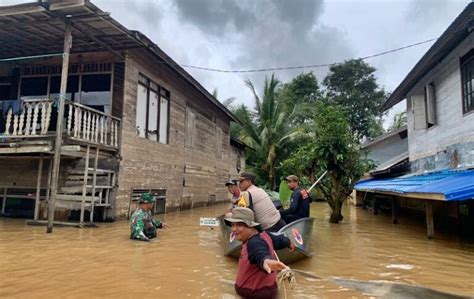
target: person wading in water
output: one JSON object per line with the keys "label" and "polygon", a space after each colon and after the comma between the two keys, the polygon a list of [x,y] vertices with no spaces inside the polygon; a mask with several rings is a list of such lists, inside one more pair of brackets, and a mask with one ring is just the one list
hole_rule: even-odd
{"label": "person wading in water", "polygon": [[288,238],[283,235],[274,235],[261,230],[259,223],[255,222],[254,213],[251,209],[247,208],[237,207],[232,210],[232,214],[224,218],[227,225],[231,225],[235,238],[243,243],[240,257],[235,285],[235,289],[237,293],[244,298],[257,298],[261,299],[272,298],[277,298],[278,292],[277,281],[277,271],[285,269],[287,266],[283,263],[277,260],[275,250],[286,248],[290,248],[290,251],[294,251],[295,247]]}
{"label": "person wading in water", "polygon": [[139,203],[139,207],[134,211],[131,217],[131,223],[130,221],[131,231],[130,238],[135,240],[148,241],[153,238],[157,237],[156,228],[166,228],[169,226],[167,224],[158,220],[154,220],[151,213],[155,201],[155,197],[149,193],[142,193]]}

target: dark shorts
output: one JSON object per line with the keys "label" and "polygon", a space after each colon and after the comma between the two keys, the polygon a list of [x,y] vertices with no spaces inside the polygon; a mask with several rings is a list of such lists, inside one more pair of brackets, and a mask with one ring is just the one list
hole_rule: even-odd
{"label": "dark shorts", "polygon": [[265,231],[270,232],[277,232],[287,224],[285,222],[281,217],[280,220],[275,224],[271,227],[265,230]]}
{"label": "dark shorts", "polygon": [[253,290],[252,290],[245,288],[240,288],[236,286],[235,287],[236,293],[242,297],[240,298],[253,299],[274,299],[278,297],[278,288],[276,282],[275,284],[269,287],[264,287],[259,289]]}

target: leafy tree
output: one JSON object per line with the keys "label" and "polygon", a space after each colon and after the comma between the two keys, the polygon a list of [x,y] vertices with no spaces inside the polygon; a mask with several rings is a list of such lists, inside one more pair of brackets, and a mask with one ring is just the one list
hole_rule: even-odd
{"label": "leafy tree", "polygon": [[347,115],[352,132],[360,139],[363,137],[374,137],[383,133],[382,120],[382,114],[379,110],[380,105],[384,102],[387,96],[384,90],[378,86],[374,73],[377,70],[360,59],[356,60],[352,59],[344,62],[344,63],[331,66],[328,74],[322,83],[326,86],[326,93],[327,101],[332,104],[341,106]]}
{"label": "leafy tree", "polygon": [[317,106],[317,113],[314,120],[314,138],[304,145],[299,148],[291,158],[283,162],[284,167],[290,165],[294,168],[294,172],[312,178],[309,180],[314,181],[316,173],[321,173],[326,169],[328,173],[318,187],[319,187],[331,208],[331,214],[329,222],[333,223],[337,223],[343,219],[341,209],[344,202],[350,194],[356,181],[367,171],[372,167],[372,164],[360,150],[357,137],[352,132],[343,107],[335,105],[329,105],[326,103],[319,103]]}
{"label": "leafy tree", "polygon": [[239,113],[236,115],[242,124],[242,130],[240,133],[240,139],[255,150],[249,153],[248,158],[248,165],[252,166],[258,176],[258,174],[264,174],[267,179],[268,188],[274,190],[276,186],[276,167],[285,155],[285,151],[289,144],[303,132],[300,128],[289,126],[295,114],[295,110],[289,111],[282,101],[277,96],[277,91],[280,83],[273,74],[270,79],[266,78],[262,98],[258,95],[252,82],[246,80],[246,84],[253,93],[255,104],[255,111],[250,111],[244,107],[240,107]]}
{"label": "leafy tree", "polygon": [[293,121],[298,125],[303,123],[307,120],[312,118],[313,114],[313,110],[311,109],[316,102],[321,99],[322,95],[316,76],[311,72],[307,73],[303,73],[295,77],[291,82],[283,84],[281,89],[279,92],[279,96],[288,108],[292,110],[294,106],[298,110],[298,114]]}

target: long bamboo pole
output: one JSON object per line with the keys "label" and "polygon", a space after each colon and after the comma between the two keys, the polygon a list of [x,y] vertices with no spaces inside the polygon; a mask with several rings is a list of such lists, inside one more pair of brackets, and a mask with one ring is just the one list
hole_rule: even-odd
{"label": "long bamboo pole", "polygon": [[67,85],[70,49],[72,45],[71,21],[68,17],[65,22],[64,48],[63,53],[63,58],[60,89],[58,113],[56,129],[55,151],[54,153],[52,178],[51,195],[48,205],[48,216],[47,233],[52,233],[55,209],[55,202],[57,195],[58,183],[59,177],[60,159],[62,140],[63,127],[64,115],[65,97]]}
{"label": "long bamboo pole", "polygon": [[327,173],[328,171],[326,170],[318,179],[307,191],[309,193],[319,182]]}

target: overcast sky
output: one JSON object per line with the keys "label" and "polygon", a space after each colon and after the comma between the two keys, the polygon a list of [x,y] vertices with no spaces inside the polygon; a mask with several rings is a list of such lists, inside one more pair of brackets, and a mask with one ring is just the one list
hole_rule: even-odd
{"label": "overcast sky", "polygon": [[[92,2],[105,11],[111,12],[112,17],[128,28],[140,31],[149,37],[179,64],[222,69],[240,70],[331,63],[378,53],[438,37],[470,1],[466,0],[374,0],[370,1],[344,0],[136,0],[97,0]],[[218,73],[185,68],[192,75],[209,91],[217,89],[220,101],[229,97],[237,97],[236,101],[253,107],[252,95],[243,83],[246,78],[252,80],[260,91],[264,80],[271,72],[237,74],[229,73]],[[379,57],[365,60],[376,68],[378,83],[391,93],[434,42],[422,45]],[[287,82],[303,71],[314,71],[321,82],[328,68],[316,68],[287,71],[276,71],[276,76],[282,81]],[[34,1],[0,0],[2,5]],[[398,105],[394,110],[399,111],[405,109],[404,105]],[[392,115],[388,115],[386,126],[390,123]]]}

